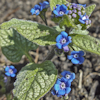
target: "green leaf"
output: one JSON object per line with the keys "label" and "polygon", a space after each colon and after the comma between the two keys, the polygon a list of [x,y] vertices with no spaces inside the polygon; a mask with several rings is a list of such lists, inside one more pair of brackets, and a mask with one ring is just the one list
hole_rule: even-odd
{"label": "green leaf", "polygon": [[69,34],[80,34],[87,35],[89,32],[86,30],[81,30],[82,28],[83,27],[79,24],[78,24],[76,29],[72,29]]}
{"label": "green leaf", "polygon": [[65,27],[64,26],[61,28],[58,26],[54,26],[56,27],[52,27],[59,32],[65,31]]}
{"label": "green leaf", "polygon": [[89,17],[91,15],[94,10],[96,6],[96,4],[93,4],[85,8],[86,13]]}
{"label": "green leaf", "polygon": [[13,91],[14,95],[14,96],[18,98],[18,100],[38,100],[43,96],[52,88],[56,81],[57,77],[57,70],[55,68],[54,64],[50,61],[46,61],[41,64],[33,64],[31,63],[22,68],[18,75],[17,74],[17,79],[15,83],[14,84],[15,87]]}
{"label": "green leaf", "polygon": [[17,19],[13,19],[9,21],[2,24],[1,23],[1,28],[4,29],[9,29],[11,27],[15,28],[19,33],[27,39],[39,45],[44,46],[48,45],[52,45],[56,44],[56,41],[55,40],[57,36],[59,33],[58,31],[54,30],[54,29],[44,25],[40,24],[36,22],[21,20]]}
{"label": "green leaf", "polygon": [[99,40],[88,35],[73,35],[71,36],[72,38],[72,43],[75,44],[75,45],[83,50],[94,53],[100,55],[100,40]]}
{"label": "green leaf", "polygon": [[56,7],[57,4],[62,5],[62,4],[66,4],[69,3],[65,0],[50,0],[50,6],[51,10],[55,9],[53,8]]}
{"label": "green leaf", "polygon": [[77,27],[71,19],[70,19],[68,15],[63,15],[62,19],[59,23],[59,25],[60,27],[64,26],[68,27],[77,28]]}
{"label": "green leaf", "polygon": [[30,41],[25,38],[21,35],[14,29],[11,28],[10,30],[0,30],[0,36],[1,44],[0,45],[3,53],[7,58],[8,59],[13,62],[19,62],[24,54],[27,56],[29,54],[27,54],[29,50],[33,50],[37,49],[38,45],[34,44],[32,44],[34,43]]}
{"label": "green leaf", "polygon": [[71,50],[74,51],[72,50],[77,51],[83,50],[81,49],[74,44],[72,43],[71,43],[68,45]]}
{"label": "green leaf", "polygon": [[63,18],[59,17],[54,17],[50,19],[56,23],[60,23],[58,22]]}

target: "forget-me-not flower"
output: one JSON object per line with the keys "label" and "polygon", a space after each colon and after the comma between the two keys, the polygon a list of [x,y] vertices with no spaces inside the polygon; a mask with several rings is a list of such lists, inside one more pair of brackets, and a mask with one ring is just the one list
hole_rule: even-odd
{"label": "forget-me-not flower", "polygon": [[72,82],[75,78],[75,73],[71,73],[70,71],[64,71],[60,74],[65,78],[67,79],[65,80]]}
{"label": "forget-me-not flower", "polygon": [[34,8],[32,8],[30,12],[31,12],[33,16],[33,14],[39,15],[41,10],[42,10],[41,6],[37,5],[35,5]]}
{"label": "forget-me-not flower", "polygon": [[71,91],[70,85],[71,87],[71,82],[67,81],[66,80],[63,76],[61,79],[58,78],[55,85],[54,84],[54,89],[51,93],[54,95],[58,95],[56,96],[60,97],[64,95],[67,94]]}
{"label": "forget-me-not flower", "polygon": [[53,13],[59,17],[63,16],[64,14],[68,14],[69,11],[68,11],[66,6],[63,4],[61,5],[57,5],[57,6],[53,11]]}
{"label": "forget-me-not flower", "polygon": [[83,24],[85,24],[88,19],[89,21],[89,18],[86,14],[86,13],[83,15],[78,15],[80,16],[79,21],[80,22]]}
{"label": "forget-me-not flower", "polygon": [[84,52],[82,51],[73,51],[70,53],[72,54],[66,57],[70,60],[72,60],[70,61],[74,64],[82,64],[84,61],[84,56],[83,58]]}
{"label": "forget-me-not flower", "polygon": [[5,74],[6,76],[15,77],[16,75],[17,69],[15,69],[15,67],[11,65],[12,66],[6,66],[5,70]]}
{"label": "forget-me-not flower", "polygon": [[56,45],[58,49],[64,49],[64,51],[68,51],[69,50],[67,45],[72,42],[71,39],[70,35],[69,37],[68,34],[64,31],[62,31],[60,35],[57,36],[56,41],[57,42]]}
{"label": "forget-me-not flower", "polygon": [[41,9],[44,9],[49,7],[49,2],[45,1],[42,3],[38,3],[41,5]]}

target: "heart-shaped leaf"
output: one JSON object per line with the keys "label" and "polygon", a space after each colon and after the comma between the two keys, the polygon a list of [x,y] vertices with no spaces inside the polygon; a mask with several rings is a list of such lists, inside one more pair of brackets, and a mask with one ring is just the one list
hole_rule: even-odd
{"label": "heart-shaped leaf", "polygon": [[16,31],[16,30],[11,28],[10,30],[0,30],[0,38],[1,44],[0,45],[3,53],[7,58],[8,59],[13,62],[19,62],[21,59],[23,55],[24,55],[28,56],[28,52],[29,50],[33,50],[37,49],[38,45],[34,44],[32,44],[34,43],[30,41],[25,38]]}
{"label": "heart-shaped leaf", "polygon": [[1,23],[1,27],[0,25],[1,29],[9,29],[11,27],[15,28],[20,34],[29,40],[37,44],[42,46],[51,45],[55,45],[56,43],[55,38],[56,40],[56,38],[59,33],[58,31],[54,30],[54,29],[44,25],[40,24],[36,22],[21,20],[17,19],[13,19],[9,21],[2,24]]}
{"label": "heart-shaped leaf", "polygon": [[52,87],[56,81],[57,77],[57,70],[55,68],[54,64],[50,61],[46,61],[41,64],[35,64],[31,63],[22,68],[18,75],[17,74],[17,79],[15,83],[14,84],[15,87],[13,91],[15,98],[16,96],[18,100],[38,100],[48,92]]}
{"label": "heart-shaped leaf", "polygon": [[94,10],[96,6],[96,4],[91,4],[93,5],[90,5],[87,7],[85,9],[87,15],[90,16]]}
{"label": "heart-shaped leaf", "polygon": [[75,44],[75,45],[83,50],[94,53],[100,55],[100,40],[99,40],[88,35],[70,35],[72,38],[72,43]]}

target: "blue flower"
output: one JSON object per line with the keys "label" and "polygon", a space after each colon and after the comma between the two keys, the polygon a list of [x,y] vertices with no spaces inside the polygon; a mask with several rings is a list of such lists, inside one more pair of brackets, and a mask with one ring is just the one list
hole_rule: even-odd
{"label": "blue flower", "polygon": [[15,74],[17,71],[14,66],[10,65],[12,66],[6,66],[5,70],[5,74],[6,76],[15,77],[17,75]]}
{"label": "blue flower", "polygon": [[72,42],[71,39],[70,35],[69,37],[68,34],[66,32],[62,31],[60,35],[57,36],[56,41],[57,42],[56,45],[58,49],[61,49],[68,50],[68,46],[67,45]]}
{"label": "blue flower", "polygon": [[42,10],[41,7],[42,6],[36,5],[35,4],[34,8],[32,8],[30,12],[31,12],[33,16],[33,14],[39,15],[41,10]]}
{"label": "blue flower", "polygon": [[65,80],[72,82],[75,78],[75,73],[71,73],[70,71],[64,71],[60,74],[65,78],[67,79]]}
{"label": "blue flower", "polygon": [[82,51],[72,51],[70,56],[67,56],[68,59],[71,60],[72,63],[75,64],[82,64],[84,61],[84,56],[83,58],[84,52]]}
{"label": "blue flower", "polygon": [[61,5],[57,5],[57,9],[56,7],[53,11],[54,14],[60,17],[64,15],[64,14],[68,14],[69,11],[68,11],[66,6],[63,4]]}
{"label": "blue flower", "polygon": [[60,97],[64,95],[67,94],[71,91],[70,85],[71,87],[71,82],[67,81],[66,80],[63,76],[61,79],[58,78],[55,85],[54,84],[54,89],[51,93],[54,95],[58,95],[56,96]]}
{"label": "blue flower", "polygon": [[45,1],[42,3],[38,3],[41,5],[41,9],[48,8],[49,6],[49,2]]}
{"label": "blue flower", "polygon": [[78,15],[80,16],[79,21],[83,24],[85,24],[88,19],[89,21],[89,18],[86,14],[86,13],[83,15]]}

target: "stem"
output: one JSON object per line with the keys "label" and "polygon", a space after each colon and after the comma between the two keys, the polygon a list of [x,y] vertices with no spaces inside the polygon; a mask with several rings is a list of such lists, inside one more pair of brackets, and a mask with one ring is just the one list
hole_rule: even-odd
{"label": "stem", "polygon": [[51,60],[55,54],[54,50],[55,46],[56,45],[52,46],[51,51],[49,52],[47,56],[43,61],[47,60]]}
{"label": "stem", "polygon": [[26,56],[30,62],[35,63],[33,59],[29,53],[28,52],[24,54],[26,55]]}
{"label": "stem", "polygon": [[44,23],[48,26],[46,18],[45,13],[42,13],[43,17],[42,17],[40,13],[40,16]]}
{"label": "stem", "polygon": [[44,16],[45,18],[45,24],[48,26],[46,18],[46,16]]}

